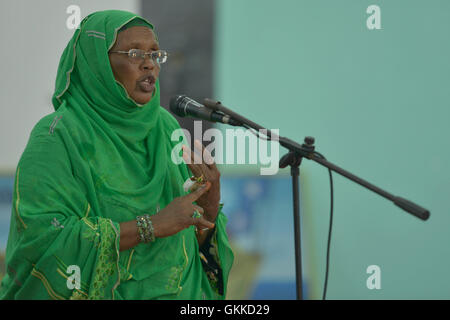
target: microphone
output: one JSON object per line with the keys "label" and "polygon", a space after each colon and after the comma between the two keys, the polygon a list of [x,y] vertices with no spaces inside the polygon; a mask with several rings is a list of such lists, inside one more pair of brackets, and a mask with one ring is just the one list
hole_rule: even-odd
{"label": "microphone", "polygon": [[241,126],[241,123],[233,119],[229,116],[207,108],[203,105],[192,99],[184,95],[178,95],[172,97],[170,101],[170,110],[175,114],[180,117],[188,117],[197,118],[208,121],[213,122],[218,122],[234,126]]}

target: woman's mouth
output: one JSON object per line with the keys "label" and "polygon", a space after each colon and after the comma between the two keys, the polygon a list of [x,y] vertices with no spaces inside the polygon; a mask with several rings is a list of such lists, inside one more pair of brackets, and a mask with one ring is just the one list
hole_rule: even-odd
{"label": "woman's mouth", "polygon": [[148,77],[143,80],[139,81],[138,82],[138,87],[144,92],[149,93],[153,91],[155,87],[155,79],[151,76]]}

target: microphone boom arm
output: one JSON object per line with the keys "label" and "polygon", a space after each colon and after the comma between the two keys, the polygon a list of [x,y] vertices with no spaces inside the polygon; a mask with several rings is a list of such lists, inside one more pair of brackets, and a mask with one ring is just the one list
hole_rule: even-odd
{"label": "microphone boom arm", "polygon": [[397,206],[420,219],[426,221],[430,215],[430,211],[408,200],[390,193],[349,172],[330,162],[323,158],[318,157],[315,152],[313,146],[314,142],[314,138],[310,137],[305,138],[305,144],[301,145],[296,142],[284,137],[276,135],[269,130],[242,116],[222,105],[221,102],[210,99],[204,99],[204,106],[210,109],[228,116],[238,122],[244,127],[249,127],[257,131],[264,130],[267,134],[270,140],[278,141],[282,146],[300,156],[316,162],[321,165],[370,190],[391,201]]}

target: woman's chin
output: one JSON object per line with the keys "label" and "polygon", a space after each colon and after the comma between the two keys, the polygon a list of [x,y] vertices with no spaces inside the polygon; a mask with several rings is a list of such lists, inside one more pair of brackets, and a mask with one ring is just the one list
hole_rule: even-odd
{"label": "woman's chin", "polygon": [[135,95],[131,97],[136,103],[143,105],[147,104],[152,98],[153,94],[153,90],[152,92],[146,93],[140,93]]}

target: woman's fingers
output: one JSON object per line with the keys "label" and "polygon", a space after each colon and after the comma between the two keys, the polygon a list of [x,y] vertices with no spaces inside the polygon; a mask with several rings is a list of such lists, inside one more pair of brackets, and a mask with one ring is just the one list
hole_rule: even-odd
{"label": "woman's fingers", "polygon": [[[216,166],[213,158],[207,148],[203,146],[203,144],[198,140],[194,140],[194,151],[191,151],[188,146],[182,145],[183,153],[183,158],[188,165],[191,164],[197,165],[202,172],[203,170],[203,174],[208,174],[211,169],[216,170]],[[185,155],[186,152],[186,157]]]}
{"label": "woman's fingers", "polygon": [[201,153],[206,164],[205,167],[206,167],[206,171],[208,175],[208,179],[210,180],[214,180],[214,179],[217,175],[217,173],[221,174],[220,173],[214,161],[214,159],[211,154],[206,147],[204,147],[202,143],[198,140],[195,140],[194,143],[196,150],[201,150]]}
{"label": "woman's fingers", "polygon": [[203,215],[204,213],[204,209],[201,207],[197,205],[193,205],[195,210],[196,210],[201,214]]}
{"label": "woman's fingers", "polygon": [[198,164],[195,164],[195,160],[192,158],[194,157],[188,147],[187,147],[183,145],[182,147],[183,151],[183,158],[185,162],[195,176],[200,177],[203,173],[203,172],[199,166]]}
{"label": "woman's fingers", "polygon": [[186,195],[184,197],[190,201],[191,203],[195,201],[208,191],[211,186],[211,184],[208,180],[204,185],[198,188],[197,190]]}
{"label": "woman's fingers", "polygon": [[215,224],[209,221],[202,217],[198,218],[193,219],[193,225],[194,225],[200,230],[206,229],[210,229],[214,228]]}
{"label": "woman's fingers", "polygon": [[[182,146],[183,152],[183,157],[186,162],[186,160],[191,164],[202,164],[203,162],[203,158],[202,160],[201,154],[195,151],[193,153],[192,150],[190,148],[185,145]],[[186,157],[184,157],[184,155],[186,152]],[[196,149],[196,147],[193,148]]]}
{"label": "woman's fingers", "polygon": [[196,139],[194,142],[195,152],[202,155],[202,158],[207,165],[211,166],[215,166],[214,159],[211,155],[210,153],[199,140]]}

